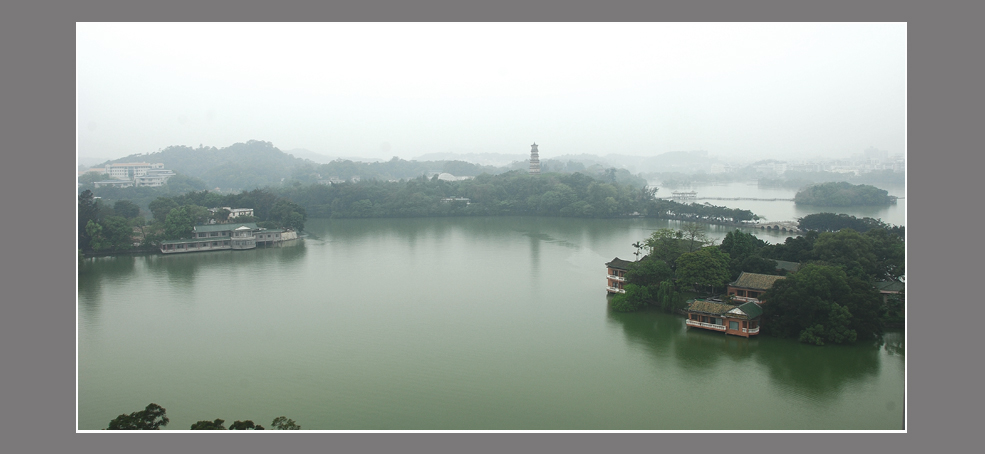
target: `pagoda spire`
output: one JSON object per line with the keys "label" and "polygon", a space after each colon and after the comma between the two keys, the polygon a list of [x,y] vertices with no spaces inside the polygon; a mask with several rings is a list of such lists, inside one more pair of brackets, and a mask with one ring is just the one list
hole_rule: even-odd
{"label": "pagoda spire", "polygon": [[540,166],[538,146],[535,142],[531,146],[531,154],[530,163],[529,174],[534,175],[540,174]]}

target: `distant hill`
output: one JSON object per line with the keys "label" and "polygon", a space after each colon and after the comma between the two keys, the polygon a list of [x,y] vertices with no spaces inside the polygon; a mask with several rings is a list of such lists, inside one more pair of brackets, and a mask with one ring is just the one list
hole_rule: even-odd
{"label": "distant hill", "polygon": [[284,152],[298,158],[309,160],[318,164],[326,164],[338,160],[348,160],[356,162],[381,162],[385,160],[378,158],[368,158],[348,156],[334,156],[316,152],[305,149],[291,149]]}
{"label": "distant hill", "polygon": [[524,161],[529,160],[530,154],[481,153],[463,153],[441,152],[429,153],[415,157],[413,160],[420,161],[463,161],[486,166],[504,166],[516,161]]}
{"label": "distant hill", "polygon": [[185,146],[171,146],[159,152],[133,155],[106,162],[110,163],[137,162],[163,163],[165,167],[179,174],[198,178],[204,181],[211,187],[218,187],[224,190],[241,190],[280,184],[281,180],[290,178],[294,169],[306,164],[307,160],[292,156],[276,148],[269,142],[251,140],[245,143],[237,143],[225,148],[207,147],[193,148]]}

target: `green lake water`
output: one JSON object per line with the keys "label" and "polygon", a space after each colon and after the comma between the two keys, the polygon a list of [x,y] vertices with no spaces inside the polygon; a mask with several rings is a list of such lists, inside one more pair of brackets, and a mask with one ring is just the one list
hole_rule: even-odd
{"label": "green lake water", "polygon": [[[678,226],[672,221],[634,219],[604,220],[519,217],[410,219],[308,220],[306,238],[284,246],[248,250],[90,259],[80,268],[78,288],[78,429],[102,429],[117,415],[136,411],[153,402],[167,408],[171,429],[186,429],[197,420],[252,420],[267,426],[275,416],[286,415],[308,430],[537,430],[902,429],[904,406],[905,349],[903,332],[888,333],[880,341],[855,345],[817,347],[766,337],[747,339],[685,328],[683,317],[655,312],[619,314],[606,309],[605,263],[615,257],[633,260],[631,244],[658,228]],[[784,240],[780,233],[756,232],[771,243]],[[728,229],[711,227],[711,236],[720,239]]]}

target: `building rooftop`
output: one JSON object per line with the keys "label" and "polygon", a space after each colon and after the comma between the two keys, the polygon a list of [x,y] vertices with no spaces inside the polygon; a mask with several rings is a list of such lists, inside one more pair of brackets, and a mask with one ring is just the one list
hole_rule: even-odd
{"label": "building rooftop", "polygon": [[620,259],[617,257],[611,261],[606,263],[606,266],[612,268],[623,270],[628,270],[629,268],[634,262]]}
{"label": "building rooftop", "polygon": [[736,306],[723,303],[704,300],[695,300],[689,304],[688,311],[705,313],[719,315],[736,308]]}
{"label": "building rooftop", "polygon": [[759,305],[753,302],[747,302],[740,305],[729,311],[730,315],[739,315],[735,318],[743,318],[752,319],[762,315],[763,311]]}
{"label": "building rooftop", "polygon": [[737,280],[731,283],[730,286],[761,290],[768,290],[777,280],[785,278],[783,276],[769,275],[754,273],[742,272]]}
{"label": "building rooftop", "polygon": [[161,244],[180,244],[203,243],[207,243],[217,241],[229,241],[231,237],[214,237],[210,238],[191,238],[172,240],[165,240],[161,241]]}
{"label": "building rooftop", "polygon": [[259,229],[256,223],[239,223],[235,224],[215,224],[194,226],[194,233],[207,232],[231,231],[242,227],[246,227],[252,230],[257,230]]}
{"label": "building rooftop", "polygon": [[117,166],[121,167],[136,166],[149,166],[154,165],[154,164],[143,162],[137,162],[135,163],[117,163],[109,164],[109,166]]}

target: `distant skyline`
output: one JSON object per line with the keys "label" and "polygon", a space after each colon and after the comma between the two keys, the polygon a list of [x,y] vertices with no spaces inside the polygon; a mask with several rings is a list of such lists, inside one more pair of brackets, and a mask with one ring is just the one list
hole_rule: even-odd
{"label": "distant skyline", "polygon": [[270,23],[78,23],[77,28],[77,119],[79,156],[113,159],[177,145],[223,147],[253,139],[267,141],[282,150],[304,149],[330,156],[411,159],[430,152],[529,154],[530,143],[538,142],[542,160],[569,154],[652,156],[671,151],[704,150],[715,156],[740,159],[802,159],[820,156],[847,157],[873,147],[895,154],[905,153],[906,23]]}

